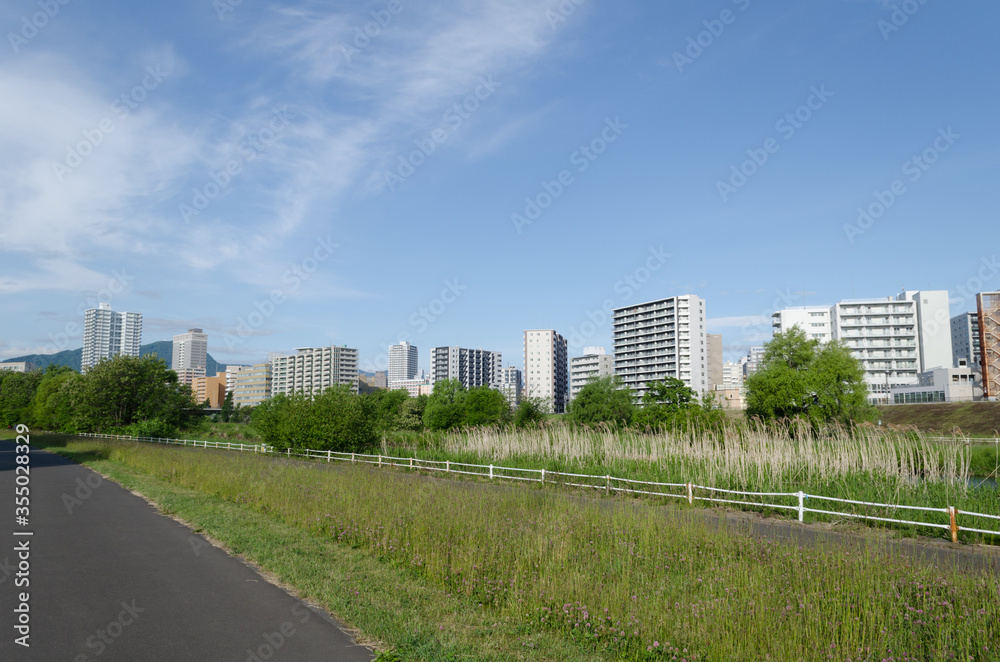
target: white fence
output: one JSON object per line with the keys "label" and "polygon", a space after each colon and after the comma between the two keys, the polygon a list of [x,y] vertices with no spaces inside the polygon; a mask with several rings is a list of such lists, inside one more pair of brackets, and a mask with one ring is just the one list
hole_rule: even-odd
{"label": "white fence", "polygon": [[[730,490],[688,483],[663,483],[633,480],[607,475],[603,476],[550,471],[545,469],[529,469],[388,456],[301,449],[279,453],[266,444],[251,445],[231,442],[172,439],[85,433],[76,436],[178,445],[279,455],[319,460],[345,462],[477,476],[491,480],[506,480],[556,483],[566,486],[602,490],[608,493],[638,494],[687,500],[689,504],[699,501],[749,507],[770,508],[796,511],[800,523],[808,513],[950,530],[952,541],[957,543],[959,530],[1000,537],[1000,530],[977,528],[1000,520],[1000,515],[960,511],[952,506],[930,507],[875,503],[796,492],[754,492]],[[813,500],[883,509],[892,514],[897,510],[942,513],[942,523],[916,521],[838,510],[807,507],[807,502]],[[763,498],[785,498],[791,503],[766,503]],[[731,497],[760,497],[759,502]],[[970,520],[976,527],[964,524]],[[964,525],[959,527],[960,515]]]}

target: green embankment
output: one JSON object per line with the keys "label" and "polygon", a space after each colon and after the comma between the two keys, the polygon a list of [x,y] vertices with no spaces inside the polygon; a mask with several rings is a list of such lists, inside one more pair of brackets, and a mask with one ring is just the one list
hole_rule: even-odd
{"label": "green embankment", "polygon": [[996,576],[974,576],[885,556],[875,550],[805,549],[753,539],[685,515],[684,510],[621,500],[588,500],[539,486],[516,489],[446,480],[362,467],[304,463],[272,457],[170,447],[34,436],[35,441],[107,473],[269,571],[406,660],[839,660],[920,659],[999,660],[1000,596]]}
{"label": "green embankment", "polygon": [[880,407],[881,425],[912,426],[925,433],[933,433],[949,436],[955,433],[983,437],[997,437],[1000,433],[1000,402],[974,402],[970,403],[935,403],[912,405],[900,405]]}

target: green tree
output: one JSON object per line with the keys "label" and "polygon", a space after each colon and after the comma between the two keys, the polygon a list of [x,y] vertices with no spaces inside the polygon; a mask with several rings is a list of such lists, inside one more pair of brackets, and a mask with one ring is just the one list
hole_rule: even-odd
{"label": "green tree", "polygon": [[465,415],[464,424],[471,427],[476,426],[502,425],[510,421],[511,415],[509,404],[502,393],[486,385],[482,385],[469,390],[465,398]]}
{"label": "green tree", "polygon": [[407,399],[401,404],[398,429],[418,431],[422,430],[424,426],[423,421],[423,414],[430,396],[425,395],[421,395]]}
{"label": "green tree", "polygon": [[22,423],[27,424],[31,422],[31,404],[42,379],[42,373],[39,371],[23,372],[0,371],[0,423],[5,427]]}
{"label": "green tree", "polygon": [[290,448],[304,448],[342,452],[361,452],[372,450],[380,439],[375,402],[369,398],[353,394],[348,386],[330,387],[321,394],[314,397],[299,391],[290,395],[280,394],[255,407],[252,416],[253,425],[267,443],[279,450]]}
{"label": "green tree", "polygon": [[547,404],[543,399],[530,397],[523,397],[516,408],[513,415],[513,425],[518,428],[523,428],[537,425],[544,420]]}
{"label": "green tree", "polygon": [[576,423],[590,425],[602,422],[624,425],[630,425],[635,412],[633,392],[615,375],[593,379],[584,385],[570,404],[568,413],[570,420]]}
{"label": "green tree", "polygon": [[370,393],[359,396],[368,400],[374,411],[376,425],[381,434],[388,433],[400,429],[401,422],[402,408],[405,402],[411,398],[406,390],[391,390],[379,389]]}
{"label": "green tree", "polygon": [[444,379],[436,382],[423,413],[424,426],[433,430],[449,429],[461,426],[466,419],[465,408],[467,391],[458,379]]}
{"label": "green tree", "polygon": [[176,373],[168,369],[165,362],[152,354],[141,357],[121,356],[102,360],[84,375],[83,386],[79,395],[79,401],[74,403],[79,409],[81,430],[105,431],[122,430],[136,422],[158,419],[164,423],[160,430],[187,427],[198,413],[188,385],[178,383]]}
{"label": "green tree", "polygon": [[59,411],[62,400],[60,396],[60,391],[67,382],[81,377],[77,372],[66,366],[58,366],[50,363],[42,375],[40,382],[31,403],[31,424],[38,428],[53,431],[62,431],[65,413]]}
{"label": "green tree", "polygon": [[227,390],[225,397],[220,409],[220,414],[222,422],[229,422],[232,417],[234,411],[233,400],[233,393],[231,390]]}
{"label": "green tree", "polygon": [[647,382],[647,390],[642,397],[642,406],[635,418],[637,425],[655,428],[669,428],[686,427],[688,421],[702,413],[702,406],[699,402],[697,393],[678,378],[670,377],[663,380]]}
{"label": "green tree", "polygon": [[867,401],[867,390],[861,366],[842,342],[834,341],[820,346],[817,340],[806,338],[805,332],[796,326],[787,331],[777,334],[767,346],[760,368],[746,380],[747,406],[746,415],[764,420],[804,418],[815,426],[825,423],[838,422],[845,425],[874,418],[876,411]]}

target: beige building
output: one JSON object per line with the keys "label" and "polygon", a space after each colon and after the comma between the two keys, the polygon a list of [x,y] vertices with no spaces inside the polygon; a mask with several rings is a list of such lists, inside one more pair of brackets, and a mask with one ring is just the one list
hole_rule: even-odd
{"label": "beige building", "polygon": [[31,363],[25,362],[6,362],[4,363],[0,363],[0,371],[22,372],[21,373],[32,371],[33,367]]}
{"label": "beige building", "polygon": [[551,403],[551,413],[565,413],[569,398],[567,339],[554,330],[524,330],[524,376],[526,396],[530,398],[541,398]]}
{"label": "beige building", "polygon": [[269,398],[272,390],[272,363],[263,363],[249,367],[245,367],[233,375],[233,402],[234,406],[250,407],[258,405]]}
{"label": "beige building", "polygon": [[211,377],[198,377],[194,378],[191,385],[195,400],[198,404],[208,401],[210,408],[221,408],[226,395],[227,374],[223,371]]}
{"label": "beige building", "polygon": [[353,393],[358,393],[358,369],[359,357],[357,349],[338,346],[311,348],[297,348],[295,355],[274,357],[271,362],[272,368],[272,396],[283,393],[303,392],[316,395],[333,386],[347,385]]}
{"label": "beige building", "polygon": [[570,360],[570,400],[574,399],[583,387],[593,379],[612,375],[614,371],[614,357],[607,354],[604,347],[585,347],[583,356],[575,357]]}

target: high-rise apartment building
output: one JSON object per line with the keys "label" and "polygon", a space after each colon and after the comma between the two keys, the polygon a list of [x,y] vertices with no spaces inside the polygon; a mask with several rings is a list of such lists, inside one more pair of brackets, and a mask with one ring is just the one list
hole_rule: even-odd
{"label": "high-rise apartment building", "polygon": [[556,413],[564,413],[568,402],[569,392],[567,354],[567,339],[553,330],[525,330],[524,335],[524,371],[526,395],[532,398],[540,398],[551,403],[551,412]]}
{"label": "high-rise apartment building", "polygon": [[394,381],[412,380],[418,377],[418,347],[404,341],[389,347],[388,354],[388,373],[387,378],[390,389]]}
{"label": "high-rise apartment building", "polygon": [[522,396],[522,371],[514,366],[509,366],[502,370],[500,382],[493,386],[504,395],[511,408],[516,408],[520,403]]}
{"label": "high-rise apartment building", "polygon": [[694,295],[682,295],[614,309],[614,371],[639,399],[647,392],[646,384],[653,381],[661,381],[669,377],[678,378],[700,395],[708,391],[707,348],[704,300]]}
{"label": "high-rise apartment building", "polygon": [[953,367],[960,367],[964,359],[964,365],[972,368],[974,372],[981,372],[981,345],[978,318],[978,312],[966,312],[951,318],[952,354]]}
{"label": "high-rise apartment building", "polygon": [[85,310],[83,346],[81,365],[81,371],[85,373],[102,359],[108,359],[118,355],[139,356],[141,344],[142,314],[130,312],[113,312],[109,303],[99,303],[98,308]]}
{"label": "high-rise apartment building", "polygon": [[1000,292],[977,293],[977,311],[981,349],[980,366],[981,364],[983,390],[986,397],[993,399],[1000,398]]}
{"label": "high-rise apartment building", "polygon": [[433,383],[446,379],[458,379],[466,389],[495,384],[501,379],[502,361],[501,353],[479,349],[468,349],[455,346],[437,347],[431,350],[431,378]]}
{"label": "high-rise apartment building", "polygon": [[171,367],[174,371],[193,368],[205,368],[207,364],[207,335],[199,328],[192,328],[186,333],[173,336]]}
{"label": "high-rise apartment building", "polygon": [[282,393],[302,392],[315,395],[320,394],[330,387],[344,385],[349,387],[353,393],[358,393],[358,349],[336,346],[313,348],[297,348],[294,355],[273,357],[271,361],[272,367],[272,396]]}
{"label": "high-rise apartment building", "polygon": [[272,389],[272,363],[264,363],[244,368],[234,374],[232,387],[233,395],[233,404],[245,407],[255,406],[270,398]]}
{"label": "high-rise apartment building", "polygon": [[887,404],[891,388],[917,384],[920,374],[935,368],[949,368],[954,364],[947,290],[932,291],[904,291],[895,297],[844,300],[832,306],[820,306],[787,308],[773,313],[773,326],[776,332],[786,331],[794,326],[801,328],[809,338],[825,342],[832,340],[843,341],[862,365],[871,403]]}
{"label": "high-rise apartment building", "polygon": [[614,358],[606,353],[605,348],[601,347],[585,347],[583,356],[570,358],[570,400],[575,399],[583,386],[593,379],[609,376],[614,373]]}
{"label": "high-rise apartment building", "polygon": [[772,315],[773,320],[772,324],[775,333],[784,333],[796,325],[805,333],[807,338],[817,340],[822,343],[832,340],[831,306],[813,306],[788,308],[777,311]]}

